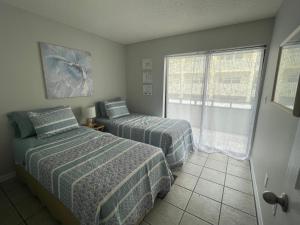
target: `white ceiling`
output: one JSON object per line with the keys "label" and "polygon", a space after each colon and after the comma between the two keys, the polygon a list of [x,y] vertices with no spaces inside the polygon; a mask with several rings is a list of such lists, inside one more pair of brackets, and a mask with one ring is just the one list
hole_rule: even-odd
{"label": "white ceiling", "polygon": [[124,44],[128,44],[168,36],[234,24],[272,17],[275,15],[283,0],[0,0],[9,4],[42,16],[103,37],[116,42]]}

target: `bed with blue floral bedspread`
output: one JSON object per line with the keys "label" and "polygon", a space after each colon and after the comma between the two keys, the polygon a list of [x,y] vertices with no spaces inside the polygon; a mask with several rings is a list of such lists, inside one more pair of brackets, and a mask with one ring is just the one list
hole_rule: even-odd
{"label": "bed with blue floral bedspread", "polygon": [[131,140],[117,137],[108,133],[99,132],[87,128],[81,127],[64,133],[55,135],[51,137],[40,139],[31,136],[30,145],[22,144],[15,148],[19,155],[19,159],[23,158],[23,165],[27,171],[31,175],[71,211],[81,224],[97,225],[99,224],[114,225],[137,224],[144,215],[153,207],[154,201],[158,194],[165,195],[170,189],[173,178],[161,149]]}
{"label": "bed with blue floral bedspread", "polygon": [[141,142],[162,148],[163,152],[165,153],[166,159],[170,167],[173,168],[181,165],[187,157],[189,152],[193,151],[193,138],[191,126],[189,122],[184,120],[171,119],[158,117],[139,114],[132,114],[120,117],[115,119],[111,119],[99,117],[95,119],[99,123],[105,125],[107,131],[117,136]]}

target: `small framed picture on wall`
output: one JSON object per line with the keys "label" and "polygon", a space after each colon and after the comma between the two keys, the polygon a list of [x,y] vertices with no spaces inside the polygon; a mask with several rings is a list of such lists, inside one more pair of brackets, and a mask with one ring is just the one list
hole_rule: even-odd
{"label": "small framed picture on wall", "polygon": [[146,84],[152,83],[152,75],[150,70],[145,70],[142,72],[143,78],[143,83],[148,83]]}
{"label": "small framed picture on wall", "polygon": [[142,59],[142,69],[145,70],[152,70],[152,59],[148,58],[144,58],[146,59]]}
{"label": "small framed picture on wall", "polygon": [[146,95],[152,95],[152,84],[144,84],[143,87],[143,94]]}

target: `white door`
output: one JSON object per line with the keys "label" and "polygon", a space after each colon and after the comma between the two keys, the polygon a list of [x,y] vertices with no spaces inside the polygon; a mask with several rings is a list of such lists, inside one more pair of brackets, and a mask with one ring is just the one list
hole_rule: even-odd
{"label": "white door", "polygon": [[[298,122],[298,126],[292,149],[290,155],[288,166],[285,178],[282,182],[284,187],[282,191],[288,195],[289,203],[289,207],[287,212],[283,212],[279,206],[277,206],[275,225],[296,225],[300,224],[300,177],[299,179],[300,173],[300,122]],[[296,186],[297,180],[298,182],[297,188]]]}
{"label": "white door", "polygon": [[[281,48],[278,66],[276,85],[274,96],[274,102],[278,103],[287,109],[294,110],[294,114],[299,114],[300,94],[299,83],[300,65],[300,25],[295,31],[290,34],[285,41],[281,44]],[[283,212],[278,204],[275,215],[274,224],[277,225],[296,225],[300,224],[300,120],[294,120],[298,123],[295,137],[291,141],[290,146],[292,146],[289,152],[290,152],[289,159],[286,172],[283,180],[276,181],[277,184],[282,184],[282,190],[279,189],[280,192],[287,194],[289,201],[288,212]],[[274,193],[279,195],[282,193]],[[280,163],[279,161],[274,163]],[[271,188],[269,191],[273,191]]]}

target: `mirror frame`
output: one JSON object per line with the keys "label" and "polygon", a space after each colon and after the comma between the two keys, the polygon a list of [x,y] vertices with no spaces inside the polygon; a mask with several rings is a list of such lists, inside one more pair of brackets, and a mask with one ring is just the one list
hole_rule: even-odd
{"label": "mirror frame", "polygon": [[[280,46],[276,67],[276,71],[274,83],[273,88],[272,96],[271,101],[277,105],[278,105],[291,112],[292,112],[295,117],[300,117],[300,74],[299,76],[298,81],[296,93],[294,102],[294,106],[293,109],[291,109],[275,101],[274,101],[276,89],[277,85],[278,77],[279,70],[283,47],[289,44],[294,44],[300,42],[300,40],[298,41],[294,41],[292,40],[295,35],[300,34],[300,24],[282,43]],[[300,73],[300,71],[299,70],[299,75]]]}
{"label": "mirror frame", "polygon": [[296,117],[300,117],[300,77],[299,75],[298,81],[298,85],[297,87],[295,99],[293,111],[293,115]]}

